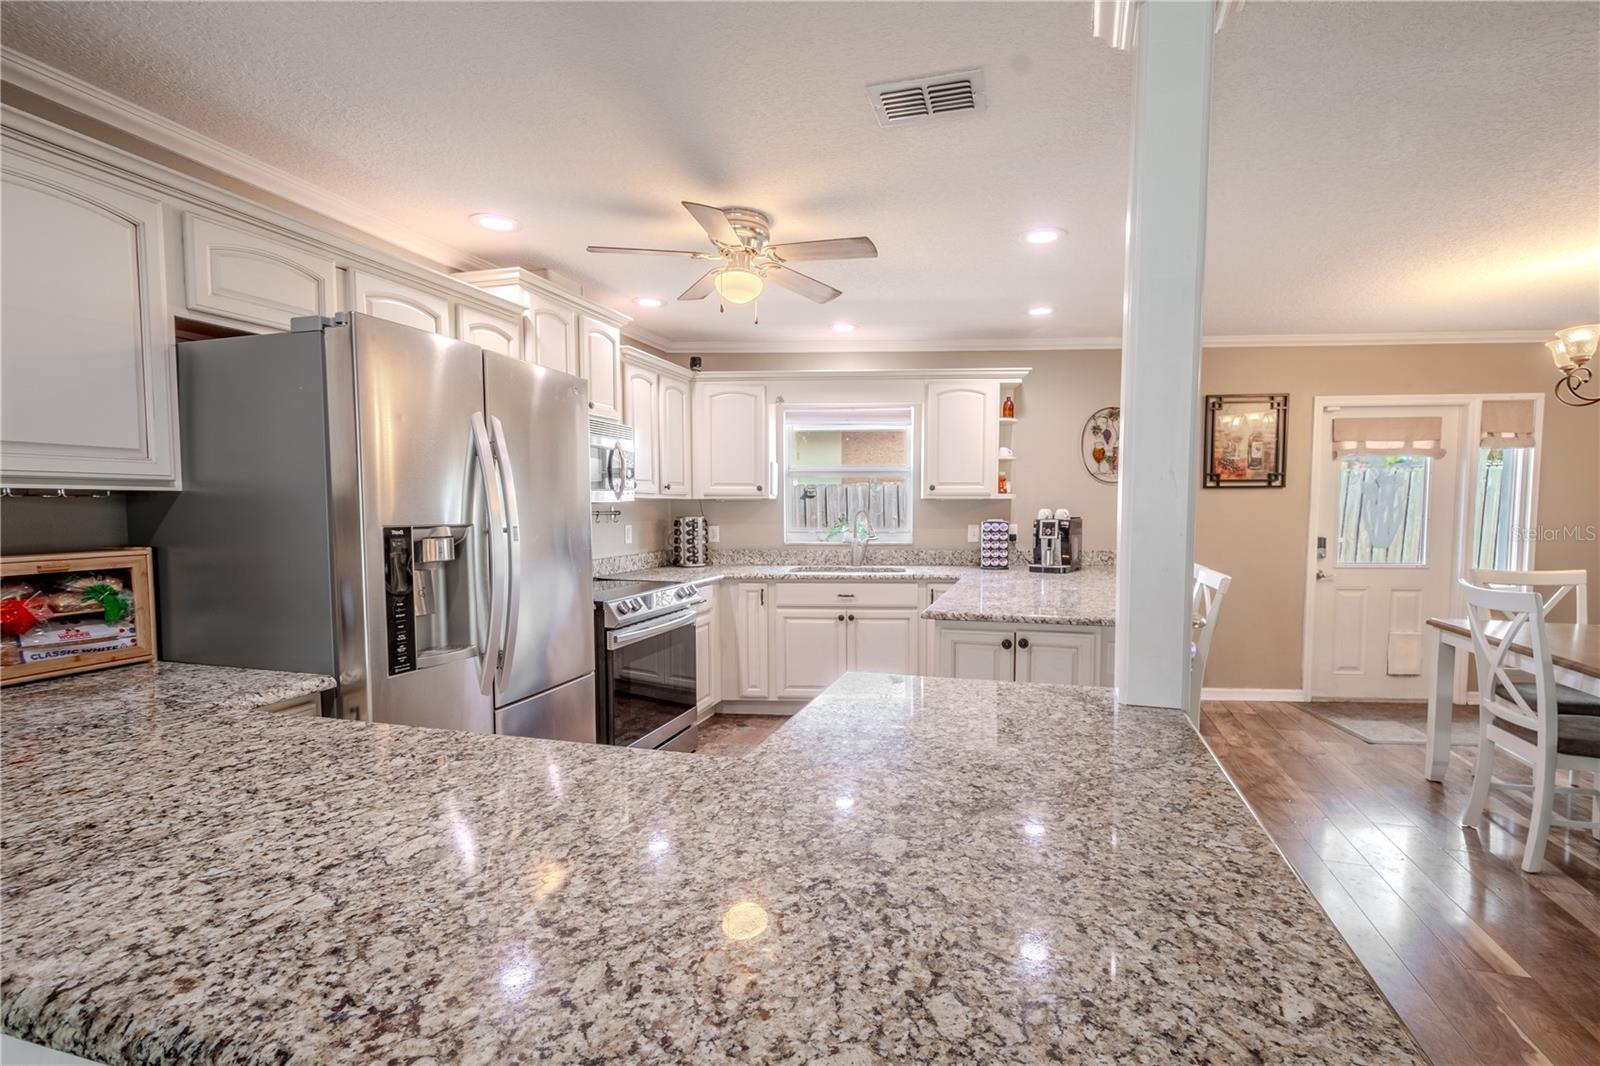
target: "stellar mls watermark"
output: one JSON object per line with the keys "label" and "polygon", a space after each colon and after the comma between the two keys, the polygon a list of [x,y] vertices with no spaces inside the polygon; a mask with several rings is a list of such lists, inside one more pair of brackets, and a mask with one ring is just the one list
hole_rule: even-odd
{"label": "stellar mls watermark", "polygon": [[1543,542],[1565,541],[1580,542],[1595,542],[1600,539],[1600,527],[1593,524],[1562,526],[1532,525],[1512,525],[1511,530],[1512,537],[1521,540]]}

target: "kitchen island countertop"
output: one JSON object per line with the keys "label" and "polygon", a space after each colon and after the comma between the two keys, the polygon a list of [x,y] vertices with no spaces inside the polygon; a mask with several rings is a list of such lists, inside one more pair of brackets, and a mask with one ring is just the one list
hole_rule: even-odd
{"label": "kitchen island countertop", "polygon": [[5,802],[0,816],[6,970],[0,980],[0,1023],[12,1035],[107,1062],[614,1062],[1130,1061],[1417,1062],[1415,1047],[1343,941],[1289,869],[1181,713],[1116,705],[1109,690],[850,673],[743,758],[667,753],[265,714],[191,703],[85,697],[70,708],[5,700],[2,726]]}

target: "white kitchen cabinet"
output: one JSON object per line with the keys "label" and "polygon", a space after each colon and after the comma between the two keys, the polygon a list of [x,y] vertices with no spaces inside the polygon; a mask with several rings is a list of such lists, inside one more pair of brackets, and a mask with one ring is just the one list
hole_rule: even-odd
{"label": "white kitchen cabinet", "polygon": [[659,496],[689,498],[691,491],[691,386],[689,381],[664,375],[660,378],[658,398],[656,471]]}
{"label": "white kitchen cabinet", "polygon": [[766,498],[775,493],[770,466],[770,424],[765,385],[740,382],[707,382],[702,380],[695,383],[692,426],[693,440],[694,495],[699,498]]}
{"label": "white kitchen cabinet", "polygon": [[1014,680],[1014,636],[1009,632],[973,629],[964,629],[941,626],[939,634],[939,676],[981,680]]}
{"label": "white kitchen cabinet", "polygon": [[917,675],[918,619],[916,610],[883,610],[859,609],[847,613],[848,651],[848,670]]}
{"label": "white kitchen cabinet", "polygon": [[[939,624],[933,619],[918,619],[921,628],[920,671],[929,676],[937,676],[939,669],[939,646],[938,642]],[[953,586],[955,582],[936,582],[925,586],[921,602],[922,607],[928,607],[941,595]]]}
{"label": "white kitchen cabinet", "polygon": [[771,689],[769,648],[771,644],[766,585],[740,583],[730,589],[733,614],[733,632],[735,644],[737,684],[739,699],[767,699]]}
{"label": "white kitchen cabinet", "polygon": [[592,416],[618,421],[623,419],[621,346],[620,332],[616,326],[587,315],[580,315],[579,322],[582,375],[589,383],[589,409]]}
{"label": "white kitchen cabinet", "polygon": [[355,311],[429,332],[450,335],[449,303],[445,298],[393,278],[355,269],[351,274],[352,293],[351,306]]}
{"label": "white kitchen cabinet", "polygon": [[622,418],[634,431],[636,494],[646,496],[658,495],[659,490],[658,465],[658,400],[660,377],[657,372],[624,356],[621,370],[623,403]]}
{"label": "white kitchen cabinet", "polygon": [[812,698],[848,670],[848,624],[844,609],[829,607],[779,607],[774,610],[776,697],[781,699]]}
{"label": "white kitchen cabinet", "polygon": [[1071,627],[1055,626],[1016,628],[999,625],[968,625],[946,623],[938,625],[938,675],[960,678],[1060,684],[1099,685],[1102,659],[1107,650],[1098,627]]}
{"label": "white kitchen cabinet", "polygon": [[0,170],[0,268],[4,275],[0,328],[0,478],[7,486],[142,488],[179,488],[173,317],[166,296],[161,204],[143,191],[8,143]]}
{"label": "white kitchen cabinet", "polygon": [[711,714],[721,699],[720,613],[716,607],[715,586],[706,603],[698,608],[695,626],[696,698],[697,717],[702,720]]}
{"label": "white kitchen cabinet", "polygon": [[517,319],[462,303],[456,306],[456,338],[478,346],[489,352],[521,359],[521,324]]}
{"label": "white kitchen cabinet", "polygon": [[525,336],[524,359],[546,368],[582,377],[578,348],[578,317],[576,311],[548,297],[529,295],[530,306],[525,313]]}
{"label": "white kitchen cabinet", "polygon": [[225,221],[186,211],[183,217],[185,301],[189,312],[272,330],[288,330],[294,317],[332,315],[338,308],[338,277],[334,257],[324,252],[308,250],[233,221]]}
{"label": "white kitchen cabinet", "polygon": [[927,385],[924,418],[923,467],[923,498],[988,498],[997,490],[1000,397],[998,381],[977,380],[934,381]]}
{"label": "white kitchen cabinet", "polygon": [[1099,641],[1095,634],[1081,631],[1033,629],[1017,632],[1015,640],[1015,680],[1021,682],[1090,685],[1098,684]]}

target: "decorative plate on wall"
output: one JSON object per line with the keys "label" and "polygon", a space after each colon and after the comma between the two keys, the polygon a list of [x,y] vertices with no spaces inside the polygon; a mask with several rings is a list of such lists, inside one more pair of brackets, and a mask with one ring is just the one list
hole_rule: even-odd
{"label": "decorative plate on wall", "polygon": [[1113,484],[1118,481],[1120,436],[1120,407],[1106,407],[1096,411],[1087,419],[1082,436],[1082,457],[1087,471],[1098,481]]}

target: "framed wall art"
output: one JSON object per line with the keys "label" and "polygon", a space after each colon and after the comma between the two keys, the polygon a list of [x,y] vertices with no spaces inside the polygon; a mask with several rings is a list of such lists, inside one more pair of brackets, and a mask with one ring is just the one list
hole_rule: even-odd
{"label": "framed wall art", "polygon": [[1082,454],[1084,465],[1089,474],[1100,482],[1114,484],[1118,482],[1120,437],[1121,433],[1120,407],[1105,407],[1091,414],[1085,424],[1082,436]]}
{"label": "framed wall art", "polygon": [[1284,394],[1260,394],[1256,395],[1207,395],[1206,400],[1205,445],[1203,456],[1203,488],[1284,488],[1288,396]]}

